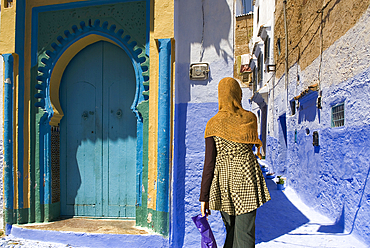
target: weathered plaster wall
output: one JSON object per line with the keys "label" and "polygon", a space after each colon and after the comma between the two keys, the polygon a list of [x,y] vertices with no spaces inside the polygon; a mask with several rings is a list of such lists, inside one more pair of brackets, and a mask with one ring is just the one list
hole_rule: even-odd
{"label": "weathered plaster wall", "polygon": [[[336,221],[336,225],[320,227],[321,232],[353,232],[366,243],[370,243],[370,189],[369,184],[370,168],[369,154],[370,142],[368,138],[370,134],[369,102],[370,60],[368,48],[370,44],[369,33],[370,8],[367,8],[356,24],[324,51],[322,59],[318,57],[303,69],[297,63],[290,68],[289,100],[307,88],[317,77],[319,68],[321,68],[322,109],[316,108],[317,91],[302,98],[300,110],[292,117],[290,110],[286,110],[286,94],[284,86],[285,77],[281,77],[276,81],[273,115],[273,123],[269,122],[268,154],[267,159],[271,165],[271,170],[288,177],[288,185],[295,189],[306,204]],[[331,128],[331,107],[341,102],[345,103],[345,126]],[[320,147],[314,147],[312,143],[313,139],[312,135],[313,131],[318,131]],[[284,137],[283,118],[278,118],[286,113],[286,140]],[[306,132],[307,128],[311,131],[307,136]],[[295,130],[297,134],[295,139]]]}
{"label": "weathered plaster wall", "polygon": [[[300,65],[303,70],[313,62],[320,55],[320,45],[322,49],[324,51],[333,45],[335,41],[347,32],[359,19],[370,4],[369,0],[362,1],[362,0],[341,1],[327,0],[310,1],[304,0],[289,0],[287,3],[287,18],[289,49],[289,66],[292,66],[298,59]],[[283,1],[277,1],[275,15],[276,24],[275,27],[275,60],[277,64],[277,77],[279,78],[284,74],[285,44],[284,15],[283,12]],[[280,37],[281,45],[281,55],[278,54],[277,41]],[[322,32],[319,25],[322,24]],[[322,39],[319,38],[322,33]]]}
{"label": "weathered plaster wall", "polygon": [[[253,15],[251,12],[250,14],[236,17],[235,28],[235,49],[234,53],[235,59],[238,55],[239,56],[243,54],[248,54],[250,53],[249,46],[249,42],[252,37],[253,33]],[[234,64],[234,72],[233,77],[243,81],[243,75],[239,75],[240,71],[237,71],[238,68],[236,60],[237,62],[236,58]]]}
{"label": "weathered plaster wall", "polygon": [[1,51],[3,54],[8,53],[14,53],[15,51],[15,16],[16,10],[15,12],[15,7],[4,8],[4,6],[2,6],[1,19],[1,29],[0,38],[1,36],[0,43]]}

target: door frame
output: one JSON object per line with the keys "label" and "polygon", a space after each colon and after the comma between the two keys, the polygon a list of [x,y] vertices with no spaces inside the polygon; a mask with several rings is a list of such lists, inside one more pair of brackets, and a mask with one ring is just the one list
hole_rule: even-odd
{"label": "door frame", "polygon": [[[135,72],[136,82],[136,88],[135,97],[131,109],[134,113],[137,119],[137,136],[136,159],[136,205],[141,206],[141,187],[140,187],[142,167],[143,133],[143,119],[136,107],[141,103],[148,100],[149,96],[149,59],[145,52],[145,47],[139,47],[134,39],[122,29],[116,31],[116,25],[105,22],[100,26],[100,20],[96,19],[93,25],[87,25],[83,22],[77,25],[72,25],[71,29],[77,31],[72,35],[68,35],[62,40],[55,41],[52,46],[54,51],[46,51],[41,61],[43,65],[38,67],[38,84],[35,86],[38,92],[35,96],[38,100],[35,106],[40,108],[45,112],[40,119],[39,128],[40,151],[45,151],[39,156],[40,168],[43,170],[44,178],[39,178],[45,185],[43,192],[40,192],[44,204],[47,209],[53,202],[51,191],[52,178],[51,167],[51,129],[57,127],[63,115],[59,100],[59,87],[63,73],[70,60],[80,51],[88,45],[101,41],[106,41],[116,45],[125,51],[130,58]],[[45,209],[44,221],[48,221],[58,216],[46,216],[53,211]],[[126,35],[122,37],[124,32]],[[62,45],[55,45],[58,43]]]}
{"label": "door frame", "polygon": [[[124,50],[112,43],[104,41],[98,41],[81,50],[72,60],[64,72],[60,90],[60,98],[65,115],[61,121],[60,130],[60,186],[61,216],[70,216],[115,217],[116,218],[135,219],[136,200],[135,189],[136,159],[137,130],[136,119],[130,110],[135,94],[135,74],[130,60]],[[113,143],[110,135],[111,131],[115,132],[119,131],[126,133],[127,128],[131,128],[128,135],[135,138],[131,141],[125,141],[121,140],[121,144],[125,143],[121,149],[113,151],[119,141],[115,139],[122,136],[115,136]],[[84,155],[82,161],[77,158],[77,150],[83,146],[85,138],[93,142],[88,149],[82,149],[89,154]],[[118,107],[122,109],[124,118],[116,118],[115,113],[112,120],[111,108],[115,109]],[[95,114],[79,122],[83,110],[92,110]],[[83,188],[90,198],[89,202],[77,192]],[[114,170],[123,170],[125,167],[129,172],[130,177],[123,173],[110,173]],[[82,136],[77,136],[76,130],[86,130],[87,125],[93,125],[88,128],[89,132],[83,132]],[[86,91],[93,90],[89,93],[84,92],[83,99],[78,85],[86,87]],[[115,174],[119,176],[120,184],[111,184]],[[125,161],[126,157],[131,162],[122,164],[120,160],[111,159],[119,156]],[[70,123],[81,123],[79,127],[75,126],[71,129]],[[96,172],[86,177],[86,170]],[[85,183],[96,188],[91,192]],[[71,165],[78,170],[70,174]],[[72,118],[69,114],[73,112],[79,113]],[[93,101],[81,108],[85,102],[92,100]],[[77,137],[79,144],[71,142]],[[71,145],[76,153],[71,153]],[[86,163],[83,159],[87,159],[91,162]],[[114,85],[115,90],[108,89]],[[109,127],[115,125],[114,130]],[[82,77],[77,74],[83,73]],[[88,68],[94,70],[89,72]],[[71,182],[74,186],[70,188]],[[78,108],[79,112],[74,112]],[[64,119],[68,117],[69,121]]]}

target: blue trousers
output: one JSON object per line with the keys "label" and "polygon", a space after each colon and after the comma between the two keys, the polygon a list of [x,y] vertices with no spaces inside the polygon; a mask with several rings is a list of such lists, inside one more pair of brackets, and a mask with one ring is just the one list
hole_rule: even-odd
{"label": "blue trousers", "polygon": [[257,209],[253,211],[239,215],[230,215],[225,212],[221,211],[222,218],[226,228],[226,238],[224,248],[251,248],[255,247],[255,221]]}

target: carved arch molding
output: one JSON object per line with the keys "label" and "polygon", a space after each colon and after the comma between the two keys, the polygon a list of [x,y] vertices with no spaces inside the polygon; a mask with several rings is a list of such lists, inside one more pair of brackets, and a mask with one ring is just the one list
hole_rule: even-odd
{"label": "carved arch molding", "polygon": [[110,24],[106,21],[102,23],[98,18],[94,22],[90,19],[87,24],[82,20],[78,26],[73,24],[71,28],[72,32],[68,30],[64,30],[64,37],[58,36],[56,42],[51,43],[52,50],[46,50],[40,60],[38,68],[38,74],[37,78],[38,82],[35,87],[39,91],[35,96],[38,100],[35,105],[43,109],[47,115],[51,126],[58,126],[63,114],[59,101],[59,86],[64,70],[72,58],[80,51],[87,46],[98,41],[104,40],[112,43],[124,49],[132,61],[136,76],[136,92],[134,101],[131,108],[138,118],[140,118],[139,114],[136,108],[141,101],[148,99],[149,75],[149,60],[143,48],[139,47],[137,41],[129,34],[122,29],[117,29],[116,24]]}

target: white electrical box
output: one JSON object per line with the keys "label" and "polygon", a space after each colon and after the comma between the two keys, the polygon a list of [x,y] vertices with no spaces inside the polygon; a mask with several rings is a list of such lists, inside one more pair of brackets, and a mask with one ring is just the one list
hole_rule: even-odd
{"label": "white electrical box", "polygon": [[209,71],[209,67],[208,63],[192,63],[190,66],[189,76],[191,80],[204,80],[208,79]]}

